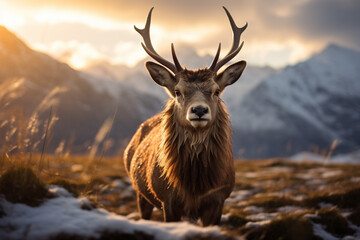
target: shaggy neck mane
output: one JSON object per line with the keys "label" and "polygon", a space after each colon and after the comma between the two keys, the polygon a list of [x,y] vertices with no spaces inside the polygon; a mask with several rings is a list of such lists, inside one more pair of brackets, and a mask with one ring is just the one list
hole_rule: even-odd
{"label": "shaggy neck mane", "polygon": [[218,103],[218,113],[211,127],[203,130],[197,131],[190,129],[184,129],[176,120],[175,102],[171,99],[163,112],[162,125],[162,139],[159,148],[162,152],[159,152],[159,165],[164,168],[163,175],[168,179],[169,183],[176,191],[180,191],[185,194],[182,196],[201,196],[209,192],[209,190],[223,187],[226,177],[232,172],[227,172],[228,167],[225,166],[233,163],[230,122],[228,114],[220,99]]}

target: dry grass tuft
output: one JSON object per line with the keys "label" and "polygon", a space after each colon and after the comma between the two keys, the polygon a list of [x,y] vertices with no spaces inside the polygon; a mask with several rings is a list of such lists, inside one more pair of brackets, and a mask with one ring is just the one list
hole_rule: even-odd
{"label": "dry grass tuft", "polygon": [[245,235],[247,240],[274,240],[281,239],[304,240],[304,239],[311,240],[318,240],[322,239],[313,234],[313,227],[311,222],[306,218],[302,215],[288,215],[290,216],[285,216],[278,218],[274,220],[268,224],[260,226],[261,227],[251,228]]}
{"label": "dry grass tuft", "polygon": [[358,226],[360,226],[360,203],[357,208],[348,216],[348,220],[352,223]]}
{"label": "dry grass tuft", "polygon": [[64,188],[65,189],[75,197],[77,197],[80,195],[79,190],[79,185],[74,181],[69,179],[57,178],[52,180],[51,180],[47,183],[50,185],[56,185]]}
{"label": "dry grass tuft", "polygon": [[237,240],[238,238],[232,236],[224,235],[219,236],[213,235],[209,235],[206,234],[202,235],[195,235],[184,239],[187,240]]}
{"label": "dry grass tuft", "polygon": [[48,193],[48,191],[45,185],[36,175],[31,168],[23,167],[21,168],[12,168],[5,172],[0,178],[0,193],[4,195],[7,200],[14,203],[22,203],[26,204],[30,206],[37,206],[41,204],[46,197]]}
{"label": "dry grass tuft", "polygon": [[342,216],[340,212],[336,207],[331,207],[333,208],[324,208],[318,211],[317,215],[319,216],[317,218],[313,218],[312,221],[316,223],[320,223],[321,225],[325,226],[325,230],[330,233],[336,237],[344,237],[349,235],[353,235],[355,232],[354,230],[350,228],[348,223],[346,219]]}
{"label": "dry grass tuft", "polygon": [[319,204],[322,203],[330,203],[336,205],[341,208],[349,208],[354,209],[358,207],[359,206],[360,192],[360,185],[358,184],[356,185],[351,187],[341,192],[322,192],[314,193],[314,194],[303,201],[303,204],[308,207],[319,208]]}
{"label": "dry grass tuft", "polygon": [[234,228],[239,228],[244,226],[249,221],[246,217],[246,215],[240,212],[234,212],[232,213],[231,213],[226,222],[224,222],[225,225],[229,225]]}
{"label": "dry grass tuft", "polygon": [[273,196],[265,196],[263,197],[259,197],[249,201],[249,206],[252,205],[259,207],[263,207],[267,212],[273,212],[277,210],[278,208],[286,206],[298,206],[299,204],[298,202],[294,200],[284,196],[285,197]]}
{"label": "dry grass tuft", "polygon": [[112,232],[105,232],[101,233],[100,237],[94,238],[96,237],[85,237],[77,235],[64,233],[61,233],[55,236],[50,237],[49,240],[114,240],[118,239],[135,240],[152,240],[155,238],[154,237],[145,233],[135,231],[137,232],[132,233]]}

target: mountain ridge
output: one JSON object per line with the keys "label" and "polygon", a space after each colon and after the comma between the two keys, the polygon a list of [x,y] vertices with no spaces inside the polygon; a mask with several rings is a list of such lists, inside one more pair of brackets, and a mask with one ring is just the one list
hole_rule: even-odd
{"label": "mountain ridge", "polygon": [[[54,151],[61,142],[66,141],[74,153],[84,153],[94,144],[96,135],[104,122],[116,112],[121,113],[115,116],[112,130],[108,135],[115,146],[109,153],[115,154],[123,144],[124,140],[129,138],[135,131],[138,125],[161,107],[161,101],[154,97],[136,92],[132,89],[118,89],[118,99],[114,97],[106,91],[99,91],[89,80],[84,78],[81,73],[43,53],[38,52],[31,49],[13,34],[3,27],[0,42],[1,49],[0,54],[0,62],[4,63],[0,67],[0,85],[15,79],[22,79],[21,84],[16,90],[18,92],[9,92],[8,94],[16,94],[20,96],[8,102],[2,110],[12,112],[16,109],[22,109],[25,118],[31,118],[31,116],[37,116],[39,122],[45,123],[51,111],[58,119],[53,127],[52,140],[49,147],[49,151]],[[5,136],[10,126],[6,125],[0,130],[1,136]],[[7,116],[1,116],[5,122]],[[1,90],[6,93],[6,88]],[[47,104],[43,104],[46,98]],[[12,44],[8,48],[7,44]]]}
{"label": "mountain ridge", "polygon": [[[232,123],[234,152],[236,156],[252,158],[290,155],[302,150],[321,149],[329,148],[335,140],[339,142],[338,152],[353,151],[360,148],[360,126],[356,123],[360,121],[359,99],[360,86],[359,81],[360,71],[357,66],[360,61],[360,52],[333,44],[304,61],[278,70],[267,67],[248,66],[240,80],[226,90],[222,97],[228,105]],[[67,91],[58,91],[55,97],[57,105],[54,109],[59,117],[54,129],[53,150],[62,141],[75,137],[74,152],[85,152],[91,146],[98,130],[107,118],[117,113],[109,137],[114,143],[115,147],[108,153],[113,154],[125,145],[142,121],[160,111],[168,97],[164,90],[153,82],[146,72],[144,65],[140,62],[133,68],[112,66],[108,64],[104,71],[93,69],[94,71],[77,71],[45,54],[33,50],[5,28],[0,28],[1,37],[0,42],[0,60],[3,64],[0,68],[0,83],[12,79],[24,79],[23,96],[6,107],[23,106],[27,115],[31,115],[44,98],[56,87],[67,89]],[[198,65],[207,65],[211,56],[200,56],[193,50],[181,55],[181,61],[185,63],[192,61]],[[44,120],[49,111],[49,106],[41,115]]]}

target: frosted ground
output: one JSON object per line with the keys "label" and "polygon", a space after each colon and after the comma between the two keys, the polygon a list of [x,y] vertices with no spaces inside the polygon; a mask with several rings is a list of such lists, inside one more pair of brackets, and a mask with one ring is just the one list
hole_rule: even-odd
{"label": "frosted ground", "polygon": [[[160,210],[154,212],[153,221],[140,220],[136,209],[135,196],[129,180],[126,176],[107,176],[103,182],[93,186],[92,192],[87,197],[81,196],[75,197],[61,186],[49,185],[48,189],[54,196],[37,207],[32,207],[19,203],[10,203],[1,197],[0,232],[1,239],[104,239],[108,236],[129,239],[277,239],[281,237],[288,239],[295,239],[291,233],[282,229],[290,229],[287,224],[301,230],[305,234],[303,239],[360,239],[359,214],[360,180],[360,170],[354,162],[359,159],[357,153],[334,157],[328,159],[308,153],[301,153],[288,160],[277,159],[262,161],[236,161],[236,186],[230,197],[226,200],[221,225],[217,227],[202,228],[197,224],[192,224],[185,221],[178,223],[162,223]],[[71,166],[70,170],[75,172],[81,170],[81,164],[76,164]],[[95,195],[97,200],[95,204],[93,199]],[[281,230],[277,230],[277,225],[281,226]]]}

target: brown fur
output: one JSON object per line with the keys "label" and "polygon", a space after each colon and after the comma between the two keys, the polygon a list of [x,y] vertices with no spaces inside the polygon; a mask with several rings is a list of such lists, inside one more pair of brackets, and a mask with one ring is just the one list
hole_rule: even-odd
{"label": "brown fur", "polygon": [[[150,219],[153,206],[163,209],[165,221],[179,221],[182,216],[194,219],[200,218],[205,225],[219,224],[224,201],[230,194],[234,185],[234,172],[231,137],[231,131],[229,117],[221,99],[217,97],[216,108],[216,115],[210,126],[199,130],[181,124],[176,108],[176,100],[173,98],[168,101],[166,108],[160,113],[144,122],[136,132],[124,153],[124,163],[138,197],[138,206],[142,218]],[[214,75],[205,70],[200,70],[196,72],[185,70],[185,74],[179,77],[186,79],[190,82],[205,82],[209,79],[213,79]]]}

